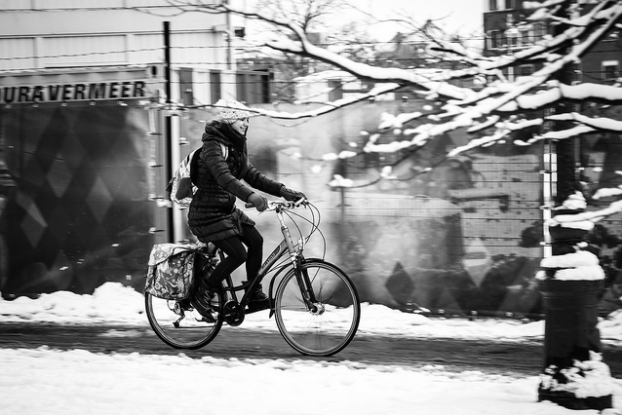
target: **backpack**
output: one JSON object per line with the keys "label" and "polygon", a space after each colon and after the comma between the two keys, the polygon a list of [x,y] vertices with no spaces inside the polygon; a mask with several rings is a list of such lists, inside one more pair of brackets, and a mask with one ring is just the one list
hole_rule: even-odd
{"label": "backpack", "polygon": [[[172,178],[169,182],[166,190],[169,194],[172,201],[182,207],[188,207],[196,190],[194,184],[196,181],[196,174],[198,162],[201,152],[201,147],[194,150],[183,159],[174,173]],[[224,159],[226,160],[228,156],[228,147],[222,143],[219,142]]]}

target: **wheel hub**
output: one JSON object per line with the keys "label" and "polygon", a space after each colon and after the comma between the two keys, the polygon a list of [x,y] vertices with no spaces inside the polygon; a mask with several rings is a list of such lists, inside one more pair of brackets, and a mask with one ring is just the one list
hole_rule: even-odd
{"label": "wheel hub", "polygon": [[325,305],[321,303],[313,303],[309,311],[314,315],[320,315],[324,314],[325,310]]}

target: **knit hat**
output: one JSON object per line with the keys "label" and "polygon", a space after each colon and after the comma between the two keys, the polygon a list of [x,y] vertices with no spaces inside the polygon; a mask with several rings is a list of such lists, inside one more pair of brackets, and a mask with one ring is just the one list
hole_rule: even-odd
{"label": "knit hat", "polygon": [[228,123],[232,123],[239,119],[249,118],[251,114],[248,107],[241,103],[237,101],[233,100],[228,100],[220,99],[215,105],[219,111],[219,118],[223,121]]}
{"label": "knit hat", "polygon": [[567,210],[584,211],[587,207],[587,203],[583,194],[581,191],[575,191],[575,193],[568,196],[560,206],[553,208],[553,210]]}

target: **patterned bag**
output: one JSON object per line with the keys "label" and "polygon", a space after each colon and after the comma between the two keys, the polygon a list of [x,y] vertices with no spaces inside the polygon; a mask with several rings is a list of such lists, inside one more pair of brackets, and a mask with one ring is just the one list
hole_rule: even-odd
{"label": "patterned bag", "polygon": [[172,300],[177,300],[190,297],[193,292],[194,280],[194,273],[196,246],[187,244],[162,243],[153,245],[148,264],[148,269],[145,287],[145,291],[156,297]]}

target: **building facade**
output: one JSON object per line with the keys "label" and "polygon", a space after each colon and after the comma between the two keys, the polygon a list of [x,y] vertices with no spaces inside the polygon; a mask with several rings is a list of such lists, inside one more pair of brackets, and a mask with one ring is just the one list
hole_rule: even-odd
{"label": "building facade", "polygon": [[[204,123],[215,115],[206,108],[221,98],[234,98],[252,104],[269,100],[268,72],[238,71],[234,59],[236,29],[228,15],[181,11],[164,0],[0,0],[0,168],[4,174],[0,187],[0,291],[4,295],[30,294],[60,290],[89,293],[106,281],[117,281],[141,289],[150,248],[155,243],[179,241],[185,229],[185,215],[167,201],[166,188],[175,166],[200,140]],[[204,108],[196,130],[187,131],[185,114],[191,107]]]}
{"label": "building facade", "polygon": [[[511,55],[523,49],[528,48],[552,33],[553,28],[542,22],[526,22],[526,18],[533,12],[524,8],[523,0],[483,0],[484,4],[484,28],[486,39],[484,51],[485,56]],[[620,37],[619,29],[615,29],[593,49],[581,58],[581,63],[576,65],[569,81],[573,83],[586,82],[604,84],[610,83],[620,76],[620,61],[622,57],[622,41]],[[540,68],[535,63],[508,68],[505,72],[510,80],[517,76],[529,75]],[[581,15],[594,8],[594,2],[586,0],[574,1]]]}
{"label": "building facade", "polygon": [[[103,0],[95,2],[72,0],[0,0],[0,75],[17,72],[38,73],[79,70],[86,68],[144,66],[148,71],[148,76],[162,77],[167,56],[171,63],[171,101],[190,105],[209,104],[222,97],[236,98],[251,103],[269,101],[268,74],[237,70],[235,59],[236,33],[243,32],[232,25],[230,15],[199,12],[183,12],[163,0]],[[165,39],[165,25],[168,25],[168,35]],[[214,5],[221,0],[213,0]]]}

